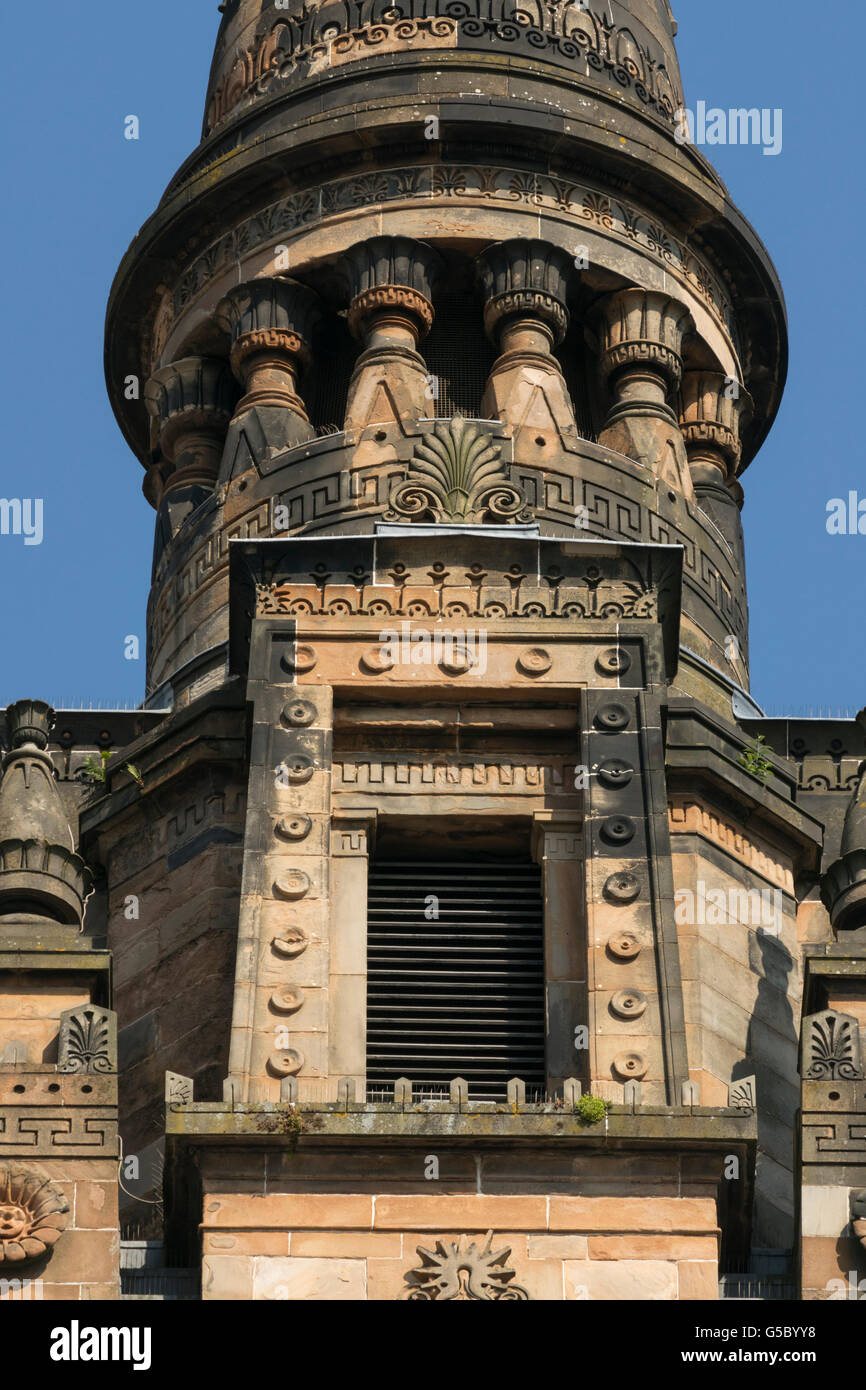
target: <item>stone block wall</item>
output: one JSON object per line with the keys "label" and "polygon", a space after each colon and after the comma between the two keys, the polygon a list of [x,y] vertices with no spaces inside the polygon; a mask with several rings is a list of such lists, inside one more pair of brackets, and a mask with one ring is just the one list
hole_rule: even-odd
{"label": "stone block wall", "polygon": [[[456,1149],[430,1137],[426,1149],[392,1146],[347,1154],[303,1148],[297,1154],[269,1154],[211,1149],[200,1151],[203,1186],[203,1299],[211,1300],[305,1301],[309,1300],[394,1301],[419,1296],[444,1265],[441,1300],[454,1296],[457,1278],[463,1298],[481,1288],[485,1250],[504,1252],[491,1268],[511,1271],[501,1282],[518,1290],[512,1297],[536,1300],[716,1300],[720,1238],[715,1176],[705,1156],[564,1154],[550,1150],[521,1154],[519,1145],[498,1151]],[[423,1175],[437,1154],[440,1178],[428,1181]]]}

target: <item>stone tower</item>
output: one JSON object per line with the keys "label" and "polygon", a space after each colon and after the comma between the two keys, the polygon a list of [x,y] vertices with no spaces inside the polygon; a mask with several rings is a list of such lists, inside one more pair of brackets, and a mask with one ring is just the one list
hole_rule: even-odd
{"label": "stone tower", "polygon": [[[807,732],[764,718],[750,697],[742,478],[771,426],[785,381],[786,331],[782,294],[766,251],[699,150],[675,138],[683,96],[668,0],[288,0],[226,0],[209,84],[202,140],[129,250],[111,290],[106,339],[107,389],[156,513],[145,708],[92,734],[67,717],[67,777],[90,747],[116,750],[80,817],[80,844],[108,922],[119,1024],[123,1151],[143,1158],[138,1199],[157,1204],[163,1162],[165,1227],[174,1263],[199,1270],[204,1299],[713,1299],[724,1271],[790,1271],[799,1228],[794,1151],[802,964],[798,933],[832,951],[821,861],[851,867],[856,816],[841,850],[842,818],[865,746],[859,726]],[[809,757],[835,759],[833,779],[810,777]]]}

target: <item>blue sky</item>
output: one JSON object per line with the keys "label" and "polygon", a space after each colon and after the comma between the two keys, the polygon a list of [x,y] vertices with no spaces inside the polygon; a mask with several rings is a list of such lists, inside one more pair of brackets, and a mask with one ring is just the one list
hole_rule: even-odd
{"label": "blue sky", "polygon": [[[92,0],[62,8],[43,34],[34,33],[34,6],[10,6],[3,24],[7,61],[2,88],[4,218],[1,230],[7,315],[2,342],[6,435],[0,462],[0,497],[44,497],[44,543],[27,547],[21,538],[0,535],[0,705],[25,694],[69,703],[138,704],[144,693],[144,663],[124,660],[124,638],[144,634],[154,515],[140,493],[142,470],[125,445],[107,404],[101,369],[104,309],[115,267],[175,170],[198,141],[207,74],[219,17],[214,0],[149,0],[146,7]],[[857,0],[841,0],[827,38],[819,43],[813,5],[805,0],[674,0],[688,105],[782,108],[782,154],[766,158],[757,147],[716,147],[706,150],[773,255],[785,288],[790,319],[792,369],[776,428],[744,478],[754,695],[770,714],[853,711],[866,703],[861,635],[866,585],[866,536],[827,534],[827,501],[866,488],[860,427],[862,343],[854,336],[862,314],[860,91],[849,60],[866,40],[866,7]],[[140,141],[123,139],[124,117],[140,116]]]}

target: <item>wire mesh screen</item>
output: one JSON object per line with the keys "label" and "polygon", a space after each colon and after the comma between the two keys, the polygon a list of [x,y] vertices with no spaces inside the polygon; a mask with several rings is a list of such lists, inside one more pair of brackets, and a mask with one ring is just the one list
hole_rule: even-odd
{"label": "wire mesh screen", "polygon": [[531,863],[500,861],[379,861],[371,866],[368,890],[367,1072],[368,1100],[393,1100],[393,1082],[405,1076],[413,1083],[413,1098],[448,1099],[450,1081],[459,1076],[467,1080],[470,1097],[481,1100],[505,1100],[508,1080],[517,1076],[526,1083],[528,1093],[543,1095],[545,1080],[545,1034],[542,897],[539,867]]}
{"label": "wire mesh screen", "polygon": [[484,331],[481,304],[471,292],[442,294],[436,298],[434,324],[428,336],[421,344],[421,350],[427,364],[433,393],[429,413],[431,418],[451,418],[457,414],[479,419],[481,403],[490,369],[495,359],[495,352]]}
{"label": "wire mesh screen", "polygon": [[597,438],[590,405],[589,368],[588,355],[582,334],[573,321],[569,332],[555,354],[562,370],[574,409],[576,423],[579,435],[583,438],[594,442]]}
{"label": "wire mesh screen", "polygon": [[312,425],[322,434],[342,431],[345,416],[349,384],[359,350],[358,344],[352,337],[344,319],[335,316],[323,324],[318,335],[312,363],[302,384],[302,393]]}

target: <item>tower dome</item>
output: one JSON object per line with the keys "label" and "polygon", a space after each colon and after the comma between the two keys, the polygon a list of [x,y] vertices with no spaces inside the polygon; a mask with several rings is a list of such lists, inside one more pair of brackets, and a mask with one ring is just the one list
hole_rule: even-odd
{"label": "tower dome", "polygon": [[[149,691],[184,685],[183,671],[225,670],[229,535],[291,534],[367,532],[387,516],[395,470],[407,467],[418,422],[457,414],[503,425],[511,461],[542,534],[684,544],[688,558],[681,641],[696,658],[695,681],[719,671],[723,688],[748,686],[748,636],[739,482],[776,414],[786,371],[786,324],[781,290],[767,253],[699,148],[676,139],[683,98],[671,8],[659,0],[291,0],[285,5],[239,0],[225,4],[206,99],[202,142],[178,172],[118,270],[107,315],[106,367],[113,408],[146,473],[144,491],[158,512],[149,630]],[[343,268],[364,263],[372,280],[354,285]],[[136,400],[126,387],[131,376],[148,383]]]}

